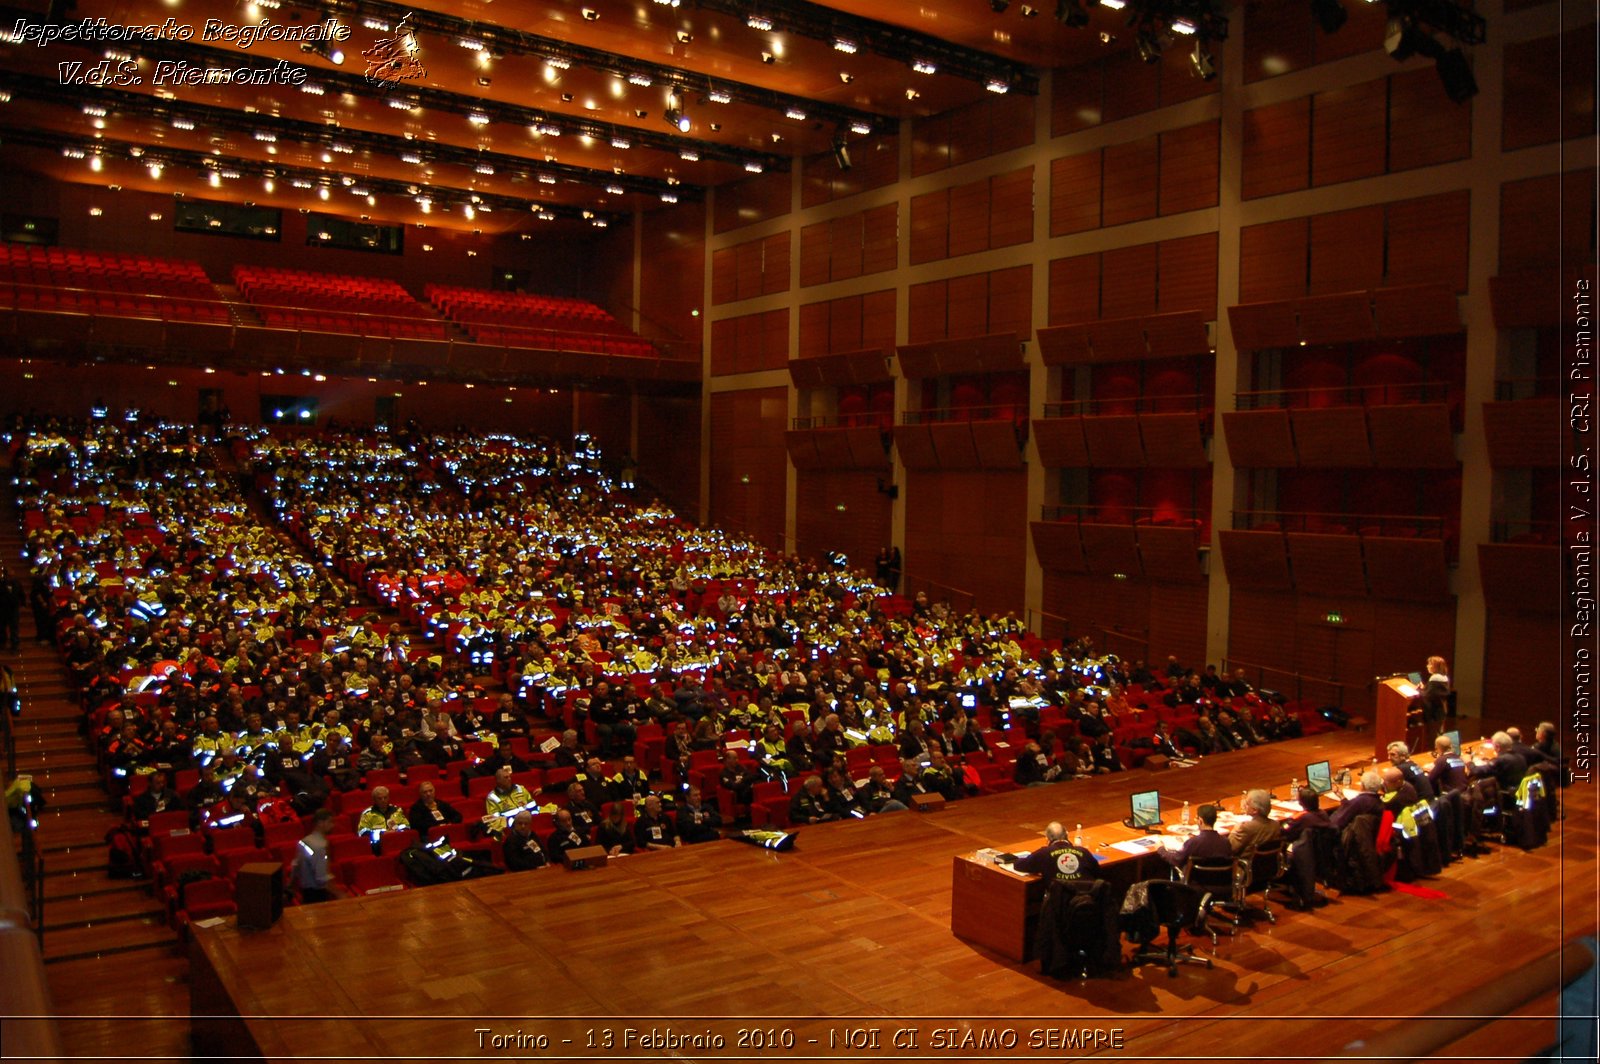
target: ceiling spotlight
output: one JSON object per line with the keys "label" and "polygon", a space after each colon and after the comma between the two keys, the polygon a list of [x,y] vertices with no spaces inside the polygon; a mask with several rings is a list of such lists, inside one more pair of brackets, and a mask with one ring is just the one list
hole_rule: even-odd
{"label": "ceiling spotlight", "polygon": [[653,82],[651,77],[645,74],[635,72],[628,75],[626,79],[629,84],[639,87],[649,87]]}
{"label": "ceiling spotlight", "polygon": [[676,33],[676,38],[679,43],[684,44],[692,43],[693,35],[687,31],[679,29]]}
{"label": "ceiling spotlight", "polygon": [[1021,15],[1026,18],[1030,18],[1037,17],[1040,11],[1036,8],[1028,5],[1023,5],[1020,9]]}
{"label": "ceiling spotlight", "polygon": [[761,31],[769,31],[773,29],[773,23],[767,18],[757,15],[751,15],[747,17],[747,27]]}
{"label": "ceiling spotlight", "polygon": [[609,194],[614,195],[622,195],[625,191],[623,187],[616,185],[609,185],[605,187],[605,191]]}
{"label": "ceiling spotlight", "polygon": [[613,136],[610,143],[612,147],[617,149],[626,150],[631,147],[631,142],[622,137]]}
{"label": "ceiling spotlight", "polygon": [[1348,14],[1341,0],[1311,0],[1312,14],[1324,34],[1335,34],[1347,21]]}
{"label": "ceiling spotlight", "polygon": [[1162,43],[1156,32],[1150,29],[1141,29],[1136,36],[1135,46],[1139,59],[1148,64],[1154,64],[1160,61],[1163,48]]}
{"label": "ceiling spotlight", "polygon": [[764,168],[761,162],[753,160],[749,160],[744,163],[744,169],[748,172],[755,174],[759,174],[763,172]]}
{"label": "ceiling spotlight", "polygon": [[998,94],[1005,94],[1009,92],[1009,83],[1003,79],[995,78],[988,80],[986,84],[987,91]]}
{"label": "ceiling spotlight", "polygon": [[669,105],[664,113],[664,119],[668,125],[674,128],[681,133],[688,133],[692,126],[691,120],[683,110],[676,95],[671,95],[669,99]]}
{"label": "ceiling spotlight", "polygon": [[858,45],[854,42],[850,40],[842,38],[835,38],[833,42],[833,48],[838,51],[847,54],[855,54],[858,50]]}
{"label": "ceiling spotlight", "polygon": [[720,132],[722,128],[720,124],[715,122],[709,123],[709,130],[714,133]]}
{"label": "ceiling spotlight", "polygon": [[728,104],[732,102],[732,95],[724,91],[713,90],[708,93],[706,98],[710,103],[724,104]]}
{"label": "ceiling spotlight", "polygon": [[933,62],[923,59],[917,59],[912,62],[912,69],[916,72],[927,75],[934,75],[937,71],[937,66]]}
{"label": "ceiling spotlight", "polygon": [[1088,25],[1089,15],[1081,0],[1058,0],[1055,16],[1058,21],[1069,28],[1080,28]]}
{"label": "ceiling spotlight", "polygon": [[1197,30],[1195,23],[1186,18],[1180,18],[1170,22],[1170,28],[1173,32],[1188,36],[1196,35]]}
{"label": "ceiling spotlight", "polygon": [[786,117],[791,120],[798,121],[804,121],[808,118],[805,111],[796,107],[789,107],[786,111]]}
{"label": "ceiling spotlight", "polygon": [[1455,103],[1463,103],[1477,94],[1478,88],[1472,69],[1461,49],[1453,48],[1436,59],[1437,71],[1448,97]]}
{"label": "ceiling spotlight", "polygon": [[601,17],[599,12],[593,9],[588,8],[584,8],[581,12],[583,18],[587,21],[597,21]]}
{"label": "ceiling spotlight", "polygon": [[775,57],[773,53],[768,51],[761,51],[761,60],[763,64],[772,65],[775,61]]}
{"label": "ceiling spotlight", "polygon": [[1205,48],[1202,42],[1197,40],[1195,47],[1189,58],[1192,74],[1201,80],[1209,82],[1215,79],[1217,74],[1213,58]]}
{"label": "ceiling spotlight", "polygon": [[855,80],[853,75],[852,75],[847,72],[840,72],[838,76],[840,80],[843,84],[850,84]]}
{"label": "ceiling spotlight", "polygon": [[862,121],[857,121],[850,124],[850,131],[859,135],[867,135],[871,133],[872,129],[870,124]]}
{"label": "ceiling spotlight", "polygon": [[906,100],[914,100],[919,98],[920,94],[915,88],[907,88],[905,91]]}

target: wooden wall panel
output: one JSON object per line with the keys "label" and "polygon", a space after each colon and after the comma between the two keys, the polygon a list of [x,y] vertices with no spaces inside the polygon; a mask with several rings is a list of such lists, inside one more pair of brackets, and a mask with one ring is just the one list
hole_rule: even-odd
{"label": "wooden wall panel", "polygon": [[1293,637],[1292,620],[1296,604],[1292,592],[1241,588],[1234,584],[1229,599],[1229,636],[1227,656],[1232,661],[1261,665],[1288,667],[1293,654]]}
{"label": "wooden wall panel", "polygon": [[1555,614],[1491,610],[1488,616],[1485,643],[1484,704],[1510,717],[1516,716],[1524,729],[1538,720],[1557,720],[1554,710],[1545,708],[1572,704],[1563,686],[1563,676],[1571,676],[1558,662],[1559,622]]}
{"label": "wooden wall panel", "polygon": [[861,274],[866,275],[891,270],[896,267],[898,256],[898,203],[888,203],[864,212],[862,231],[862,255]]}
{"label": "wooden wall panel", "polygon": [[829,353],[829,343],[830,315],[827,301],[801,305],[800,312],[797,358],[812,357]]}
{"label": "wooden wall panel", "polygon": [[1362,542],[1371,593],[1376,599],[1442,600],[1450,597],[1449,574],[1443,541],[1394,537],[1362,536]]}
{"label": "wooden wall panel", "polygon": [[947,294],[947,338],[958,338],[985,335],[988,331],[988,275],[979,273],[949,279]]}
{"label": "wooden wall panel", "polygon": [[832,280],[843,280],[859,276],[862,270],[863,220],[861,213],[835,219],[830,224],[830,276]]}
{"label": "wooden wall panel", "polygon": [[790,208],[791,178],[788,172],[771,171],[718,186],[713,221],[714,232],[719,234],[787,214]]}
{"label": "wooden wall panel", "polygon": [[761,244],[762,262],[762,295],[786,292],[790,290],[791,232],[784,230],[764,239]]}
{"label": "wooden wall panel", "polygon": [[908,291],[909,316],[908,343],[917,344],[945,338],[947,334],[948,281],[941,280],[911,285]]}
{"label": "wooden wall panel", "polygon": [[1224,411],[1222,419],[1229,455],[1234,465],[1241,468],[1276,468],[1296,465],[1294,445],[1287,412],[1282,410]]}
{"label": "wooden wall panel", "polygon": [[1553,277],[1558,261],[1581,262],[1593,254],[1595,210],[1591,195],[1596,175],[1593,168],[1505,183],[1501,188],[1500,274],[1511,274],[1529,271],[1546,271]]}
{"label": "wooden wall panel", "polygon": [[1453,469],[1457,464],[1449,408],[1443,403],[1369,407],[1367,412],[1374,462],[1379,468],[1404,469],[1434,468]]}
{"label": "wooden wall panel", "polygon": [[1103,120],[1104,70],[1102,63],[1097,62],[1054,70],[1052,78],[1051,114],[1051,136],[1055,137],[1097,125]]}
{"label": "wooden wall panel", "polygon": [[906,531],[904,558],[907,589],[915,587],[918,579],[936,581],[972,593],[979,611],[1021,611],[1024,600],[1024,579],[1027,536],[1027,479],[1024,470],[1012,472],[988,471],[960,472],[908,471],[905,487]]}
{"label": "wooden wall panel", "polygon": [[846,297],[830,302],[830,352],[858,350],[862,349],[861,336],[861,297]]}
{"label": "wooden wall panel", "polygon": [[1197,534],[1193,528],[1174,528],[1140,525],[1137,529],[1137,538],[1143,570],[1147,578],[1167,582],[1195,583],[1202,579],[1198,550]]}
{"label": "wooden wall panel", "polygon": [[878,550],[891,541],[891,500],[878,489],[880,473],[840,470],[802,470],[797,475],[795,549],[802,557],[821,558],[834,551],[843,552],[855,568],[869,569]]}
{"label": "wooden wall panel", "polygon": [[1159,135],[1159,213],[1164,216],[1217,206],[1219,193],[1220,125],[1216,120],[1176,130],[1170,130]]}
{"label": "wooden wall panel", "polygon": [[1595,54],[1593,26],[1575,28],[1561,35],[1507,44],[1504,51],[1502,146],[1506,151],[1594,134]]}
{"label": "wooden wall panel", "polygon": [[1158,287],[1157,312],[1164,314],[1185,311],[1199,311],[1205,321],[1215,318],[1217,303],[1217,262],[1218,240],[1216,233],[1205,233],[1194,236],[1161,241],[1158,247]]}
{"label": "wooden wall panel", "polygon": [[1309,188],[1311,135],[1311,99],[1307,97],[1245,111],[1242,141],[1242,196],[1247,199]]}
{"label": "wooden wall panel", "polygon": [[1034,331],[1032,316],[1032,265],[1024,265],[990,272],[988,276],[989,290],[988,323],[985,331],[990,334],[1012,332],[1021,340],[1031,339]]}
{"label": "wooden wall panel", "polygon": [[1084,467],[1090,465],[1087,446],[1084,438],[1081,417],[1034,419],[1032,423],[1034,438],[1037,444],[1041,463],[1049,468]]}
{"label": "wooden wall panel", "polygon": [[1208,466],[1209,460],[1201,434],[1201,418],[1192,414],[1177,413],[1173,414],[1139,414],[1141,436],[1147,463],[1152,467],[1165,468],[1198,468]]}
{"label": "wooden wall panel", "polygon": [[890,348],[895,344],[897,290],[891,289],[862,295],[862,348],[875,347]]}
{"label": "wooden wall panel", "polygon": [[1457,293],[1466,292],[1470,210],[1470,194],[1467,189],[1413,200],[1392,203],[1387,206],[1387,284],[1393,286],[1433,283],[1444,284]]}
{"label": "wooden wall panel", "polygon": [[716,376],[783,367],[788,360],[788,308],[781,308],[768,312],[718,320],[711,325],[711,373]]}
{"label": "wooden wall panel", "polygon": [[737,287],[737,253],[735,247],[717,249],[712,255],[712,305],[720,305],[734,301],[738,298]]}
{"label": "wooden wall panel", "polygon": [[1084,417],[1083,430],[1091,465],[1097,468],[1124,469],[1143,466],[1145,462],[1138,417],[1134,415],[1110,416],[1112,415]]}
{"label": "wooden wall panel", "polygon": [[802,288],[824,283],[830,280],[830,223],[820,222],[805,226],[801,229],[799,282]]}
{"label": "wooden wall panel", "polygon": [[1434,69],[1418,69],[1393,75],[1389,78],[1390,90],[1388,142],[1388,171],[1396,172],[1468,158],[1471,151],[1471,104],[1456,104],[1449,100]]}
{"label": "wooden wall panel", "polygon": [[1133,524],[1101,524],[1084,522],[1079,526],[1086,560],[1090,572],[1113,577],[1140,578],[1143,572]]}
{"label": "wooden wall panel", "polygon": [[1293,409],[1290,414],[1299,466],[1316,468],[1346,468],[1372,466],[1373,460],[1367,434],[1365,410],[1360,407],[1330,407],[1321,409]]}
{"label": "wooden wall panel", "polygon": [[937,191],[916,196],[911,199],[910,244],[910,261],[913,265],[942,259],[948,256],[949,216],[949,190],[941,189]]}
{"label": "wooden wall panel", "polygon": [[947,254],[953,257],[987,250],[990,221],[990,181],[986,178],[949,188]]}
{"label": "wooden wall panel", "polygon": [[1107,90],[1104,97],[1103,120],[1109,122],[1154,110],[1159,104],[1160,67],[1143,63],[1133,49],[1129,48],[1106,57],[1103,61]]}
{"label": "wooden wall panel", "polygon": [[701,417],[700,397],[671,397],[654,396],[637,404],[639,450],[637,456],[640,479],[681,513],[692,514],[698,512],[700,487]]}
{"label": "wooden wall panel", "polygon": [[822,152],[806,158],[802,164],[802,208],[806,209],[847,198],[862,192],[892,184],[898,177],[898,135],[894,133],[879,133],[864,141],[858,140],[850,144],[853,168],[849,171],[839,171],[832,151]]}
{"label": "wooden wall panel", "polygon": [[787,423],[787,387],[715,393],[711,396],[710,440],[711,482],[710,518],[713,525],[749,534],[771,548],[781,549],[785,510],[788,457],[784,434]]}
{"label": "wooden wall panel", "polygon": [[1154,243],[1110,250],[1102,256],[1102,271],[1100,316],[1109,319],[1152,315],[1157,312],[1157,272],[1158,248]]}
{"label": "wooden wall panel", "polygon": [[1384,209],[1380,205],[1314,216],[1310,217],[1310,255],[1309,292],[1314,295],[1362,290],[1377,287],[1382,283],[1384,267]]}
{"label": "wooden wall panel", "polygon": [[1313,63],[1315,30],[1305,12],[1294,4],[1256,4],[1245,9],[1241,28],[1244,41],[1244,81],[1248,83],[1307,67]]}
{"label": "wooden wall panel", "polygon": [[1241,228],[1240,303],[1252,303],[1288,299],[1305,294],[1308,282],[1309,226],[1306,219],[1296,218],[1246,227]]}
{"label": "wooden wall panel", "polygon": [[1031,242],[1034,222],[1033,206],[1034,200],[1034,169],[1031,165],[1009,173],[995,176],[991,182],[988,245],[991,249]]}
{"label": "wooden wall panel", "polygon": [[1205,660],[1207,621],[1208,586],[1205,580],[1183,583],[1149,582],[1148,628],[1148,660],[1163,661],[1170,655],[1176,655],[1179,661],[1199,663]]}
{"label": "wooden wall panel", "polygon": [[1058,236],[1092,230],[1100,226],[1102,152],[1096,151],[1053,160],[1051,164],[1050,208],[1051,212],[1050,236]]}
{"label": "wooden wall panel", "polygon": [[1085,561],[1077,522],[1035,522],[1030,523],[1031,536],[1036,555],[1042,567],[1049,572],[1087,572],[1087,566]]}
{"label": "wooden wall panel", "polygon": [[1491,611],[1506,610],[1525,612],[1554,612],[1559,601],[1562,576],[1562,563],[1560,547],[1526,544],[1478,544],[1478,562],[1485,600]]}
{"label": "wooden wall panel", "polygon": [[1159,145],[1158,137],[1151,136],[1137,141],[1107,146],[1104,150],[1104,170],[1102,196],[1103,225],[1108,227],[1155,217],[1157,212]]}
{"label": "wooden wall panel", "polygon": [[1316,94],[1312,100],[1311,184],[1315,187],[1384,173],[1386,161],[1386,137],[1387,79],[1379,79]]}
{"label": "wooden wall panel", "polygon": [[1100,257],[1097,253],[1051,260],[1049,267],[1049,312],[1048,323],[1053,326],[1088,321],[1099,317],[1100,299]]}
{"label": "wooden wall panel", "polygon": [[643,215],[639,240],[641,253],[659,268],[644,272],[640,280],[638,309],[649,319],[677,336],[691,339],[698,355],[702,320],[692,313],[706,305],[705,279],[706,251],[705,229],[706,209],[705,204],[682,204],[677,211]]}

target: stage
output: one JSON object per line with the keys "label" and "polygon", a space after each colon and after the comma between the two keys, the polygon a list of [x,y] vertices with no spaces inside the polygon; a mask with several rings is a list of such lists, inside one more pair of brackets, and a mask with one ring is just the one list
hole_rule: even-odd
{"label": "stage", "polygon": [[[951,935],[951,860],[982,847],[1041,835],[1047,821],[1093,824],[1125,817],[1130,793],[1153,788],[1196,804],[1258,786],[1282,792],[1307,762],[1371,763],[1371,736],[1340,732],[1208,758],[1194,768],[1129,773],[961,801],[929,814],[910,812],[800,829],[795,850],[781,854],[730,841],[614,860],[606,868],[574,872],[559,868],[287,910],[273,930],[196,929],[192,941],[195,1052],[245,1056],[250,1042],[269,1060],[301,1056],[424,1059],[491,1056],[674,1056],[686,1059],[988,1055],[1228,1056],[1237,1059],[1312,1059],[1373,1052],[1373,1040],[1422,1031],[1418,1016],[1521,1013],[1479,1032],[1465,1051],[1480,1059],[1536,1051],[1554,1040],[1553,991],[1503,1004],[1501,996],[1555,972],[1561,942],[1596,931],[1596,809],[1593,791],[1573,787],[1561,794],[1568,813],[1544,847],[1530,853],[1504,848],[1450,866],[1428,884],[1449,896],[1435,901],[1394,893],[1338,900],[1309,914],[1276,907],[1278,923],[1255,921],[1212,951],[1208,939],[1190,938],[1216,967],[1184,966],[1175,980],[1154,964],[1106,978],[1057,982]],[[1500,975],[1527,962],[1536,967],[1512,989]]]}

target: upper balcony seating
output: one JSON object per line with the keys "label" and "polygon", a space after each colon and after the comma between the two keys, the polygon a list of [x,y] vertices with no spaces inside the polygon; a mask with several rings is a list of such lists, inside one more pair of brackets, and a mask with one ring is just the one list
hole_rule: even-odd
{"label": "upper balcony seating", "polygon": [[632,333],[599,306],[584,300],[430,284],[424,288],[424,294],[449,319],[459,322],[478,342],[508,346],[598,353],[636,357],[657,357],[656,348]]}
{"label": "upper balcony seating", "polygon": [[231,320],[227,306],[218,300],[217,291],[198,263],[133,254],[32,245],[0,243],[0,306],[26,310],[62,311],[224,323]]}
{"label": "upper balcony seating", "polygon": [[398,283],[391,280],[237,264],[232,273],[240,294],[255,307],[267,326],[413,339],[447,340],[446,325],[434,319],[428,308],[411,297]]}

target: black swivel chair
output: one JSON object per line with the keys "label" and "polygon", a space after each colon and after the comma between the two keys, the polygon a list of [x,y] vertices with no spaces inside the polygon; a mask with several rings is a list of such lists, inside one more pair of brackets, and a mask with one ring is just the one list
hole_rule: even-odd
{"label": "black swivel chair", "polygon": [[1214,945],[1217,934],[1209,919],[1214,918],[1224,923],[1228,934],[1234,934],[1240,923],[1238,912],[1240,877],[1239,863],[1231,858],[1208,860],[1189,859],[1181,871],[1181,881],[1210,895],[1213,900],[1207,909],[1207,920],[1203,928],[1212,935]]}
{"label": "black swivel chair", "polygon": [[[1238,897],[1238,902],[1241,915],[1262,915],[1271,923],[1276,923],[1275,915],[1270,908],[1268,894],[1273,885],[1283,878],[1287,868],[1286,855],[1280,842],[1257,848],[1250,857],[1238,859],[1242,867]],[[1259,893],[1261,900],[1260,906],[1249,905],[1248,896]]]}
{"label": "black swivel chair", "polygon": [[[1185,928],[1211,934],[1215,946],[1215,935],[1207,925],[1212,896],[1198,887],[1176,880],[1148,880],[1140,884],[1146,894],[1144,911],[1124,915],[1124,930],[1133,941],[1141,947],[1132,958],[1132,964],[1155,963],[1167,966],[1169,977],[1177,977],[1179,964],[1195,964],[1213,967],[1211,959],[1195,955],[1193,945],[1179,943],[1179,936]],[[1161,930],[1166,930],[1165,946],[1155,945]]]}

